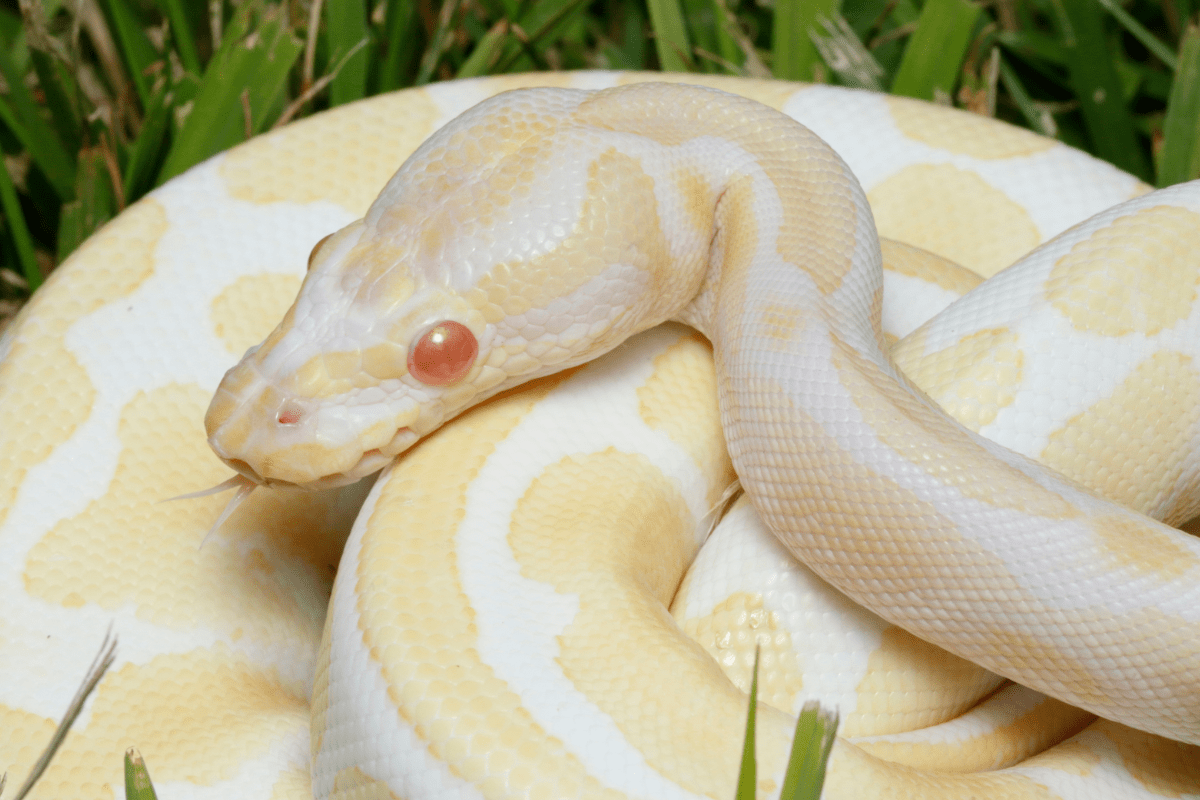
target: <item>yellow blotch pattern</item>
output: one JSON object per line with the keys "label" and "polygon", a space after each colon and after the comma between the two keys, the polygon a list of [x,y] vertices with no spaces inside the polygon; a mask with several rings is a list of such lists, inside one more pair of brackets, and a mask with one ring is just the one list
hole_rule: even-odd
{"label": "yellow blotch pattern", "polygon": [[839,731],[843,736],[865,736],[915,730],[942,723],[959,715],[1000,684],[1001,679],[983,668],[960,658],[893,625],[884,630],[881,643],[869,657],[866,672],[857,687],[858,702],[855,711],[845,717]]}
{"label": "yellow blotch pattern", "polygon": [[228,498],[222,496],[165,502],[168,498],[217,484],[229,474],[207,447],[200,425],[208,394],[197,386],[176,384],[137,394],[124,409],[118,430],[123,447],[111,488],[77,516],[61,521],[31,549],[24,573],[26,592],[49,603],[70,607],[92,602],[110,610],[134,603],[141,618],[182,631],[206,624],[228,634],[235,630],[260,640],[317,641],[322,620],[323,603],[349,522],[337,508],[338,492],[256,491],[216,535],[200,548],[200,541]]}
{"label": "yellow blotch pattern", "polygon": [[642,73],[624,73],[618,76],[616,85],[621,86],[649,82],[683,83],[710,87],[751,99],[775,109],[781,109],[786,102],[808,85],[802,83],[771,80],[757,80],[727,76],[703,75],[694,73],[644,72]]}
{"label": "yellow blotch pattern", "polygon": [[684,336],[654,360],[654,372],[637,391],[640,416],[649,428],[665,432],[675,443],[689,452],[694,462],[708,475],[721,475],[713,483],[713,492],[708,503],[715,505],[726,487],[736,479],[722,436],[718,437],[715,447],[711,434],[697,435],[699,431],[720,431],[720,421],[716,398],[716,378],[711,345],[699,334],[693,332]]}
{"label": "yellow blotch pattern", "polygon": [[358,767],[351,767],[339,771],[335,777],[332,791],[329,796],[329,800],[400,800],[397,795],[391,792],[384,781],[377,780],[371,777]]}
{"label": "yellow blotch pattern", "polygon": [[1099,720],[1093,728],[1108,737],[1115,747],[1126,770],[1148,793],[1170,798],[1176,798],[1194,793],[1200,782],[1200,747],[1190,745],[1145,733],[1107,720]]}
{"label": "yellow blotch pattern", "polygon": [[841,382],[850,393],[865,422],[883,443],[945,485],[956,487],[967,496],[993,506],[1015,509],[1051,519],[1067,519],[1082,513],[1067,500],[1029,479],[1025,474],[993,457],[980,445],[969,439],[940,411],[920,402],[898,385],[888,380],[879,367],[836,339],[838,346],[833,349],[833,361]]}
{"label": "yellow blotch pattern", "polygon": [[974,737],[950,742],[858,742],[858,746],[867,752],[892,762],[935,772],[967,773],[997,770],[1019,763],[1078,732],[1095,719],[1094,715],[1052,699],[1047,699],[1011,722]]}
{"label": "yellow blotch pattern", "polygon": [[711,614],[678,621],[683,632],[702,647],[714,659],[731,682],[744,692],[749,693],[757,648],[759,654],[758,695],[760,701],[785,711],[791,710],[796,696],[803,689],[803,673],[793,649],[790,634],[780,621],[776,612],[764,609],[762,593],[735,592],[715,606]]}
{"label": "yellow blotch pattern", "polygon": [[214,331],[231,354],[240,357],[248,347],[260,343],[272,331],[275,321],[283,318],[298,293],[301,282],[299,276],[271,273],[241,276],[228,286],[213,300],[210,314]]}
{"label": "yellow blotch pattern", "polygon": [[[108,673],[93,695],[87,727],[76,726],[30,796],[31,800],[112,800],[114,787],[123,785],[122,752],[131,744],[138,747],[155,782],[182,781],[205,786],[234,777],[245,761],[264,755],[281,737],[302,733],[308,725],[307,703],[301,688],[283,686],[275,675],[247,662],[245,658],[220,645],[212,649],[158,656],[144,665],[127,664]],[[54,724],[23,712],[0,709],[0,728],[27,739],[32,745],[16,749],[19,761],[13,764],[13,774],[25,773],[24,759],[39,754]]]}
{"label": "yellow blotch pattern", "polygon": [[[352,566],[364,643],[378,660],[397,714],[426,743],[431,755],[445,762],[451,772],[476,785],[487,798],[517,795],[543,800],[569,796],[617,798],[619,794],[605,790],[563,746],[534,722],[517,697],[480,659],[476,646],[475,615],[460,585],[453,535],[465,511],[467,483],[492,452],[536,402],[562,380],[561,375],[533,382],[523,392],[506,394],[480,406],[423,440],[399,461],[383,487],[363,538],[359,562]],[[446,465],[450,463],[464,480],[445,478]]]}
{"label": "yellow blotch pattern", "polygon": [[[732,797],[738,768],[746,699],[694,642],[683,636],[666,610],[683,572],[698,546],[691,531],[695,524],[673,482],[643,456],[610,450],[567,458],[545,469],[521,499],[510,526],[509,542],[525,576],[551,585],[559,593],[578,597],[579,612],[560,637],[558,662],[573,685],[615,723],[627,740],[655,771],[691,792],[715,798]],[[767,744],[780,744],[786,738],[767,734]],[[713,730],[728,730],[727,736],[714,736]]]}
{"label": "yellow blotch pattern", "polygon": [[884,95],[891,116],[897,127],[906,137],[941,150],[982,159],[1003,159],[1027,156],[1043,152],[1059,145],[1056,140],[1035,134],[1028,130],[1004,123],[995,119],[911,99]]}
{"label": "yellow blotch pattern", "polygon": [[977,331],[967,335],[954,344],[940,350],[926,353],[924,349],[925,337],[918,330],[897,345],[892,352],[893,358],[904,373],[957,421],[976,432],[994,421],[999,412],[1013,403],[1021,387],[1024,367],[1024,358],[1018,334],[1005,327]]}
{"label": "yellow blotch pattern", "polygon": [[1148,525],[1143,519],[1112,514],[1096,518],[1092,527],[1097,539],[1099,553],[1113,568],[1129,570],[1139,576],[1150,575],[1160,582],[1174,581],[1200,566],[1200,562],[1187,547]]}
{"label": "yellow blotch pattern", "polygon": [[285,131],[257,137],[229,151],[220,164],[220,172],[232,197],[254,203],[290,202],[304,203],[325,200],[336,203],[355,215],[361,216],[405,158],[432,133],[438,110],[420,88],[376,96],[351,107],[313,116],[290,124]]}
{"label": "yellow blotch pattern", "polygon": [[982,277],[968,269],[929,251],[893,239],[883,238],[880,241],[884,270],[903,275],[914,277],[960,296],[965,294],[983,281]]}
{"label": "yellow blotch pattern", "polygon": [[1172,206],[1154,206],[1118,218],[1075,245],[1055,265],[1045,285],[1045,296],[1078,330],[1105,336],[1121,336],[1133,333],[1153,335],[1180,322],[1191,313],[1200,280],[1200,262],[1195,256],[1200,250],[1200,213]]}
{"label": "yellow blotch pattern", "polygon": [[985,277],[990,277],[1039,244],[1042,238],[1027,211],[976,174],[948,164],[929,165],[922,164],[905,167],[871,189],[868,196],[880,234],[933,252]]}
{"label": "yellow blotch pattern", "polygon": [[[1188,452],[1189,437],[1200,421],[1200,372],[1191,357],[1177,352],[1159,351],[1137,365],[1113,392],[1053,432],[1038,459],[1113,501],[1147,514],[1157,511],[1167,524],[1177,525],[1200,512],[1200,499],[1187,493],[1175,500],[1172,488],[1181,477]],[[1170,508],[1160,508],[1168,500],[1174,503]]]}
{"label": "yellow blotch pattern", "polygon": [[54,449],[69,439],[79,425],[89,417],[95,392],[84,368],[64,346],[64,337],[73,322],[113,301],[131,294],[154,270],[154,251],[167,226],[165,209],[152,198],[144,198],[95,234],[52,274],[13,323],[11,349],[0,365],[0,407],[6,420],[19,420],[21,424],[0,424],[0,525],[12,506],[27,470],[47,458]]}
{"label": "yellow blotch pattern", "polygon": [[271,800],[311,800],[313,795],[310,775],[307,769],[294,769],[282,774],[272,788]]}

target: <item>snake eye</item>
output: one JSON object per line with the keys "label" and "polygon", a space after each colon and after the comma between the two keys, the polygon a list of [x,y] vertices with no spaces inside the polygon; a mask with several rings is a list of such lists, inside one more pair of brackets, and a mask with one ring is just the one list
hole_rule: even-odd
{"label": "snake eye", "polygon": [[409,373],[424,384],[435,386],[449,385],[460,379],[469,371],[478,353],[478,344],[474,335],[466,326],[454,321],[442,321],[426,331],[409,351],[408,362]]}
{"label": "snake eye", "polygon": [[307,271],[311,271],[316,256],[320,248],[330,239],[333,234],[331,233],[319,240],[312,249],[308,258],[307,267]]}

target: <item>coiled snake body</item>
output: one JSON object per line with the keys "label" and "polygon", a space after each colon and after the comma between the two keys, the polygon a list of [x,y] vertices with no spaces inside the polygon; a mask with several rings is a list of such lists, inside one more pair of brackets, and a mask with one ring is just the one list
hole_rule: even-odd
{"label": "coiled snake body", "polygon": [[[827,134],[867,186],[816,135],[762,104],[705,89],[588,73],[558,82],[635,85],[594,94],[565,90],[503,95],[464,114],[421,146],[358,223],[369,190],[353,140],[320,161],[330,133],[374,127],[384,114],[467,104],[516,81],[471,83],[366,105],[251,143],[165,187],[96,237],[6,335],[2,406],[35,433],[5,434],[12,490],[0,514],[7,600],[24,610],[0,635],[21,645],[20,664],[7,647],[0,754],[17,761],[53,714],[51,696],[70,670],[29,666],[81,647],[70,632],[115,615],[128,649],[82,722],[76,774],[103,774],[103,742],[132,736],[173,787],[195,784],[225,796],[304,796],[310,648],[321,621],[320,582],[357,489],[333,489],[374,471],[467,407],[533,379],[530,393],[505,394],[417,445],[369,496],[341,563],[312,693],[312,792],[319,796],[731,796],[745,700],[701,647],[720,650],[742,623],[718,620],[721,604],[795,634],[734,578],[687,577],[672,613],[701,643],[687,641],[665,610],[731,476],[709,396],[715,384],[730,461],[761,519],[816,573],[899,627],[1009,678],[1115,722],[1097,723],[1065,708],[1038,746],[982,744],[998,773],[948,775],[889,764],[882,756],[923,767],[927,749],[981,739],[948,727],[919,745],[877,736],[834,752],[829,796],[1197,792],[1200,547],[1192,538],[1082,489],[1079,480],[1176,524],[1193,515],[1197,263],[1192,250],[1200,202],[1190,185],[1135,199],[1071,230],[907,338],[897,352],[910,376],[968,424],[1022,453],[1054,457],[1070,480],[955,424],[892,366],[877,320],[884,298],[871,200],[883,231],[933,215],[946,228],[1007,180],[1029,205],[994,204],[1008,219],[1001,235],[917,233],[909,238],[989,272],[1078,220],[1145,190],[1130,179],[1056,145],[955,114],[848,92],[743,81],[720,84],[832,129],[840,113],[859,134]],[[219,465],[183,450],[199,441],[191,414],[232,351],[254,340],[248,323],[295,284],[271,264],[314,247],[301,294],[278,328],[223,380],[205,420],[214,450],[251,482],[325,488],[316,494],[254,491],[203,551],[194,550],[221,501],[149,504],[220,480]],[[984,673],[909,638],[901,648],[967,677],[926,723],[950,718],[998,685]],[[790,725],[783,710],[761,718],[762,797],[776,790]],[[1048,705],[1007,689],[990,705],[994,729],[1031,727]],[[595,364],[575,369],[670,317],[689,323],[714,342],[715,373],[694,336],[657,330]],[[733,532],[743,503],[709,542],[783,563],[760,536]],[[779,705],[797,702],[807,678],[787,677],[806,645],[776,648]],[[1156,412],[1105,411],[1139,384],[1157,387]],[[889,153],[871,138],[884,120],[918,144]],[[1112,455],[1097,431],[1124,425],[1137,457]],[[14,393],[43,374],[64,387],[53,400]],[[310,162],[346,180],[347,189],[314,191]],[[210,733],[174,738],[155,728],[165,716]],[[154,751],[156,741],[183,738],[190,752]],[[121,353],[112,332],[127,327],[138,344]],[[859,732],[892,733],[864,711]],[[57,500],[55,485],[78,486],[79,500]],[[895,671],[875,664],[857,690]],[[734,679],[745,659],[730,651],[723,665]],[[933,185],[954,198],[941,206],[922,192]],[[703,600],[708,585],[723,584],[724,598]],[[801,107],[848,106],[829,117]],[[896,263],[919,256],[889,244]]]}

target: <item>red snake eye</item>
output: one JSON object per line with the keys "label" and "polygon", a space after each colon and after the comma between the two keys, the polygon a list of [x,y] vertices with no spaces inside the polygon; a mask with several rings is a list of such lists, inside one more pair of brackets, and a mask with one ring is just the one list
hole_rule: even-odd
{"label": "red snake eye", "polygon": [[474,335],[466,326],[454,321],[444,321],[427,330],[409,351],[408,368],[410,374],[425,384],[435,386],[449,385],[460,379],[469,371],[478,353],[478,344]]}

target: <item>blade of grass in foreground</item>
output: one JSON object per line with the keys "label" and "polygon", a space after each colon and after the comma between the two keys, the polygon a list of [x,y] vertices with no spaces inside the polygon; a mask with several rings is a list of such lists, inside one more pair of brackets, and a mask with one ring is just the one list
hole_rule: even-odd
{"label": "blade of grass in foreground", "polygon": [[42,275],[36,259],[34,243],[19,203],[17,192],[6,167],[0,163],[0,206],[3,210],[6,223],[13,240],[23,274],[31,292],[42,283]]}
{"label": "blade of grass in foreground", "polygon": [[747,718],[742,760],[737,785],[736,800],[754,800],[756,793],[757,777],[755,743],[755,737],[759,656],[759,650],[756,646],[754,667],[749,695]]}
{"label": "blade of grass in foreground", "polygon": [[832,749],[839,721],[837,713],[823,709],[816,701],[809,701],[803,707],[797,722],[788,767],[780,794],[780,800],[816,800],[820,795],[827,765]]}
{"label": "blade of grass in foreground", "polygon": [[1200,27],[1189,25],[1183,37],[1180,48],[1179,67],[1172,85],[1163,126],[1163,143],[1158,165],[1157,186],[1163,187],[1200,177]]}
{"label": "blade of grass in foreground", "polygon": [[939,96],[951,98],[973,31],[982,9],[969,0],[928,0],[919,16],[916,30],[909,40],[891,88],[893,94],[935,101]]}
{"label": "blade of grass in foreground", "polygon": [[62,744],[70,728],[81,711],[85,702],[115,659],[117,640],[110,630],[106,634],[99,651],[88,670],[79,688],[69,704],[62,720],[52,735],[50,741],[31,769],[25,781],[17,791],[12,800],[23,800],[29,793],[45,771],[54,755]]}
{"label": "blade of grass in foreground", "polygon": [[124,763],[125,785],[126,800],[158,800],[144,762],[139,752],[134,748],[130,748],[125,752]]}

